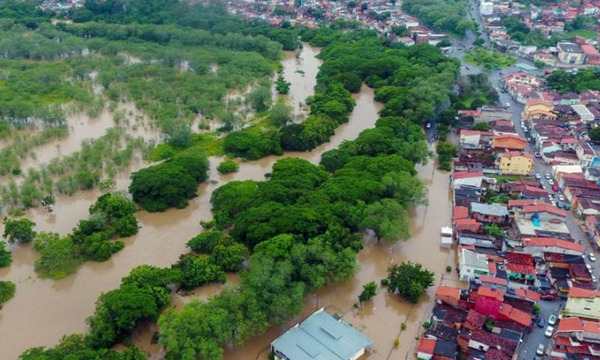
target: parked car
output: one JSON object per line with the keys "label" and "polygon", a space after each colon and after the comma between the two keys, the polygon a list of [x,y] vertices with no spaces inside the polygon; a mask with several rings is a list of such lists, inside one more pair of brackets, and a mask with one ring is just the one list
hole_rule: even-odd
{"label": "parked car", "polygon": [[428,122],[426,125],[427,130],[428,129],[431,128],[431,123]]}
{"label": "parked car", "polygon": [[586,263],[586,267],[587,269],[590,273],[592,272],[592,268],[590,264]]}
{"label": "parked car", "polygon": [[555,299],[555,295],[551,294],[543,294],[542,296],[541,294],[541,299],[547,301],[554,301]]}
{"label": "parked car", "polygon": [[541,180],[541,175],[538,173],[535,174],[535,179],[537,180]]}
{"label": "parked car", "polygon": [[551,204],[556,207],[557,205],[557,203],[554,199],[553,201],[552,199]]}
{"label": "parked car", "polygon": [[541,156],[539,152],[536,152],[535,155],[536,158],[540,158]]}
{"label": "parked car", "polygon": [[563,202],[565,201],[565,197],[561,194],[559,194],[558,197],[559,201],[563,201]]}
{"label": "parked car", "polygon": [[591,278],[593,283],[597,283],[597,277],[596,279],[595,275],[591,274]]}
{"label": "parked car", "polygon": [[548,319],[548,324],[551,325],[555,325],[556,323],[557,317],[554,315],[550,315]]}
{"label": "parked car", "polygon": [[545,324],[545,322],[544,318],[540,317],[537,322],[537,326],[540,328],[544,328]]}
{"label": "parked car", "polygon": [[589,260],[595,262],[596,260],[596,258],[594,254],[595,253],[589,252],[588,255]]}
{"label": "parked car", "polygon": [[548,184],[550,185],[554,185],[555,184],[553,180],[552,179],[548,179]]}
{"label": "parked car", "polygon": [[553,333],[554,329],[554,327],[552,326],[548,326],[546,329],[545,333],[543,334],[547,337],[551,337]]}
{"label": "parked car", "polygon": [[[553,191],[558,192],[559,190],[558,186],[555,184],[553,186],[552,184],[552,189]],[[563,200],[560,201],[564,201],[564,198],[563,196]],[[560,200],[560,197],[559,198]]]}
{"label": "parked car", "polygon": [[550,178],[551,180],[551,174],[548,172],[545,173],[545,178],[549,180]]}
{"label": "parked car", "polygon": [[536,351],[536,354],[541,356],[542,354],[543,356],[544,352],[545,349],[543,344],[539,344]]}
{"label": "parked car", "polygon": [[563,203],[561,202],[557,202],[556,207],[560,209],[563,209],[564,207]]}

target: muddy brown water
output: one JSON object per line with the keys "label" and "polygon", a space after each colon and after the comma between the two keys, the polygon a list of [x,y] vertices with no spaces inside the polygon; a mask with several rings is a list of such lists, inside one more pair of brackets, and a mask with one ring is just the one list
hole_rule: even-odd
{"label": "muddy brown water", "polygon": [[321,64],[320,60],[315,58],[321,49],[312,47],[305,43],[302,51],[294,52],[286,52],[286,57],[281,61],[284,69],[283,76],[285,80],[291,83],[290,90],[287,97],[294,110],[295,117],[302,117],[307,115],[307,111],[302,106],[305,102],[306,98],[314,94],[314,88],[316,84],[316,75]]}
{"label": "muddy brown water", "polygon": [[[209,201],[212,192],[227,181],[248,179],[263,180],[275,161],[282,157],[271,156],[254,162],[242,162],[236,174],[219,175],[215,168],[222,159],[212,157],[209,181],[198,188],[198,195],[187,208],[154,214],[141,211],[137,214],[141,227],[138,234],[125,240],[126,247],[104,263],[89,262],[82,265],[75,274],[59,281],[39,279],[32,268],[37,254],[29,245],[13,247],[13,264],[8,268],[0,269],[0,279],[14,281],[17,286],[16,296],[0,310],[0,360],[14,359],[24,350],[33,346],[53,346],[65,334],[88,331],[84,319],[92,314],[95,301],[101,293],[118,287],[121,278],[127,275],[133,267],[144,264],[167,267],[174,263],[181,254],[187,252],[185,243],[202,230],[198,222],[212,218]],[[383,278],[389,264],[408,260],[422,263],[436,273],[436,281],[455,281],[454,274],[446,275],[443,270],[447,264],[453,265],[454,258],[448,250],[442,250],[438,247],[440,227],[450,223],[451,208],[448,190],[448,175],[435,170],[431,163],[418,169],[420,176],[429,186],[429,206],[421,206],[413,212],[412,236],[410,240],[394,244],[378,243],[369,236],[365,236],[365,247],[359,254],[360,269],[352,280],[327,287],[308,298],[303,314],[286,325],[297,322],[317,307],[324,306],[329,312],[337,312],[375,341],[370,359],[411,358],[419,323],[432,308],[432,288],[418,305],[411,305],[379,289],[377,297],[371,303],[357,310],[352,307],[365,283]],[[75,197],[58,197],[54,213],[48,214],[44,209],[33,209],[26,215],[37,223],[37,231],[53,231],[66,235],[81,218],[85,218],[89,207],[101,193],[95,190],[76,193]],[[323,152],[338,147],[342,141],[354,139],[363,130],[374,126],[380,105],[374,102],[372,90],[365,87],[355,97],[357,104],[348,123],[339,127],[331,140],[310,152],[287,153],[283,156],[298,156],[317,164]],[[286,327],[272,329],[267,333],[248,342],[243,347],[227,350],[225,360],[266,358],[269,345]],[[156,358],[161,357],[161,349],[155,345],[150,345],[154,324],[139,327],[133,335],[134,343]],[[188,297],[174,296],[173,303],[179,307],[192,298],[206,298],[221,291],[225,284],[202,287]],[[125,190],[129,182],[129,171],[119,174],[116,188]],[[409,327],[400,335],[400,346],[394,350],[393,343],[398,335],[402,321]],[[317,64],[313,73],[306,73],[298,82],[316,78]],[[138,158],[130,170],[134,171],[146,165]],[[228,284],[235,284],[238,278],[232,274],[228,279]],[[304,63],[319,61],[313,56],[304,58]],[[290,97],[299,96],[293,85]],[[302,53],[313,50],[307,46]]]}

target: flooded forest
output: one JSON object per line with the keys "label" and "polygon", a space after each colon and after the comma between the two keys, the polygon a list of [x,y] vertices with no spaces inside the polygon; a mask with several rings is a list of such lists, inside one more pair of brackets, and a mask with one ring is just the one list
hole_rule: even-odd
{"label": "flooded forest", "polygon": [[[0,6],[0,207],[4,219],[0,231],[0,360],[9,359],[152,359],[269,359],[271,341],[318,308],[337,314],[375,342],[365,359],[413,359],[417,334],[431,309],[436,285],[457,283],[456,274],[445,269],[455,266],[454,252],[439,247],[439,229],[452,221],[448,174],[437,169],[422,126],[439,116],[441,104],[448,103],[451,86],[459,75],[460,64],[429,44],[406,48],[386,42],[368,30],[278,28],[233,17],[218,5],[185,4],[177,1],[129,1],[130,7],[116,6],[123,2],[90,0],[78,10],[57,14],[40,11],[33,2],[8,1]],[[418,263],[434,273],[434,283],[415,304],[382,286],[391,264]],[[373,281],[378,285],[376,297],[362,305],[358,299],[364,285]]]}

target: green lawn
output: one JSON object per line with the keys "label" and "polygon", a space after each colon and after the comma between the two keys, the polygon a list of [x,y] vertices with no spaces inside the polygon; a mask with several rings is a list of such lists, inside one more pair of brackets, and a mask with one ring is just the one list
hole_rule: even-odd
{"label": "green lawn", "polygon": [[506,56],[496,51],[488,50],[484,48],[477,48],[467,52],[464,58],[465,62],[473,64],[477,66],[483,67],[487,69],[502,68],[513,66],[516,62],[516,60],[512,58]]}
{"label": "green lawn", "polygon": [[597,36],[597,32],[592,30],[582,29],[578,29],[580,30],[574,30],[569,32],[569,35],[574,36],[580,36],[588,39],[592,39],[596,37]]}

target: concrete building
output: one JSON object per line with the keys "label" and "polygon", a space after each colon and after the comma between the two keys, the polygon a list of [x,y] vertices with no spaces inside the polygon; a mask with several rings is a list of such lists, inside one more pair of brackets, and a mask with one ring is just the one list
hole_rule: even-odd
{"label": "concrete building", "polygon": [[524,152],[514,151],[506,152],[500,154],[499,158],[497,163],[500,170],[501,174],[506,175],[529,175],[533,171],[534,165],[534,158],[532,154]]}
{"label": "concrete building", "polygon": [[493,14],[494,10],[494,6],[493,2],[488,2],[482,1],[480,4],[480,12],[482,16],[490,16]]}
{"label": "concrete building", "polygon": [[573,287],[569,290],[568,299],[563,313],[565,316],[578,317],[585,319],[591,319],[600,320],[600,292],[595,290],[590,290]]}
{"label": "concrete building", "polygon": [[275,360],[312,360],[316,359],[347,360],[358,360],[373,342],[357,330],[348,324],[328,314],[321,308],[306,319],[301,323],[297,324],[271,343],[271,347]]}
{"label": "concrete building", "polygon": [[579,104],[575,104],[577,105],[571,105],[572,109],[576,112],[583,123],[586,124],[595,120],[595,116],[591,113],[585,105]]}
{"label": "concrete building", "polygon": [[566,42],[559,42],[557,46],[558,50],[558,58],[560,62],[567,64],[578,65],[582,65],[585,61],[585,53],[581,50],[580,46],[574,43]]}
{"label": "concrete building", "polygon": [[486,255],[477,253],[473,251],[464,248],[458,253],[459,267],[459,272],[460,280],[467,282],[473,277],[481,275],[489,275],[489,268],[487,259]]}
{"label": "concrete building", "polygon": [[502,224],[507,222],[509,213],[507,209],[506,205],[501,204],[497,203],[488,204],[484,203],[478,203],[472,202],[470,208],[472,218],[484,223],[491,223]]}

